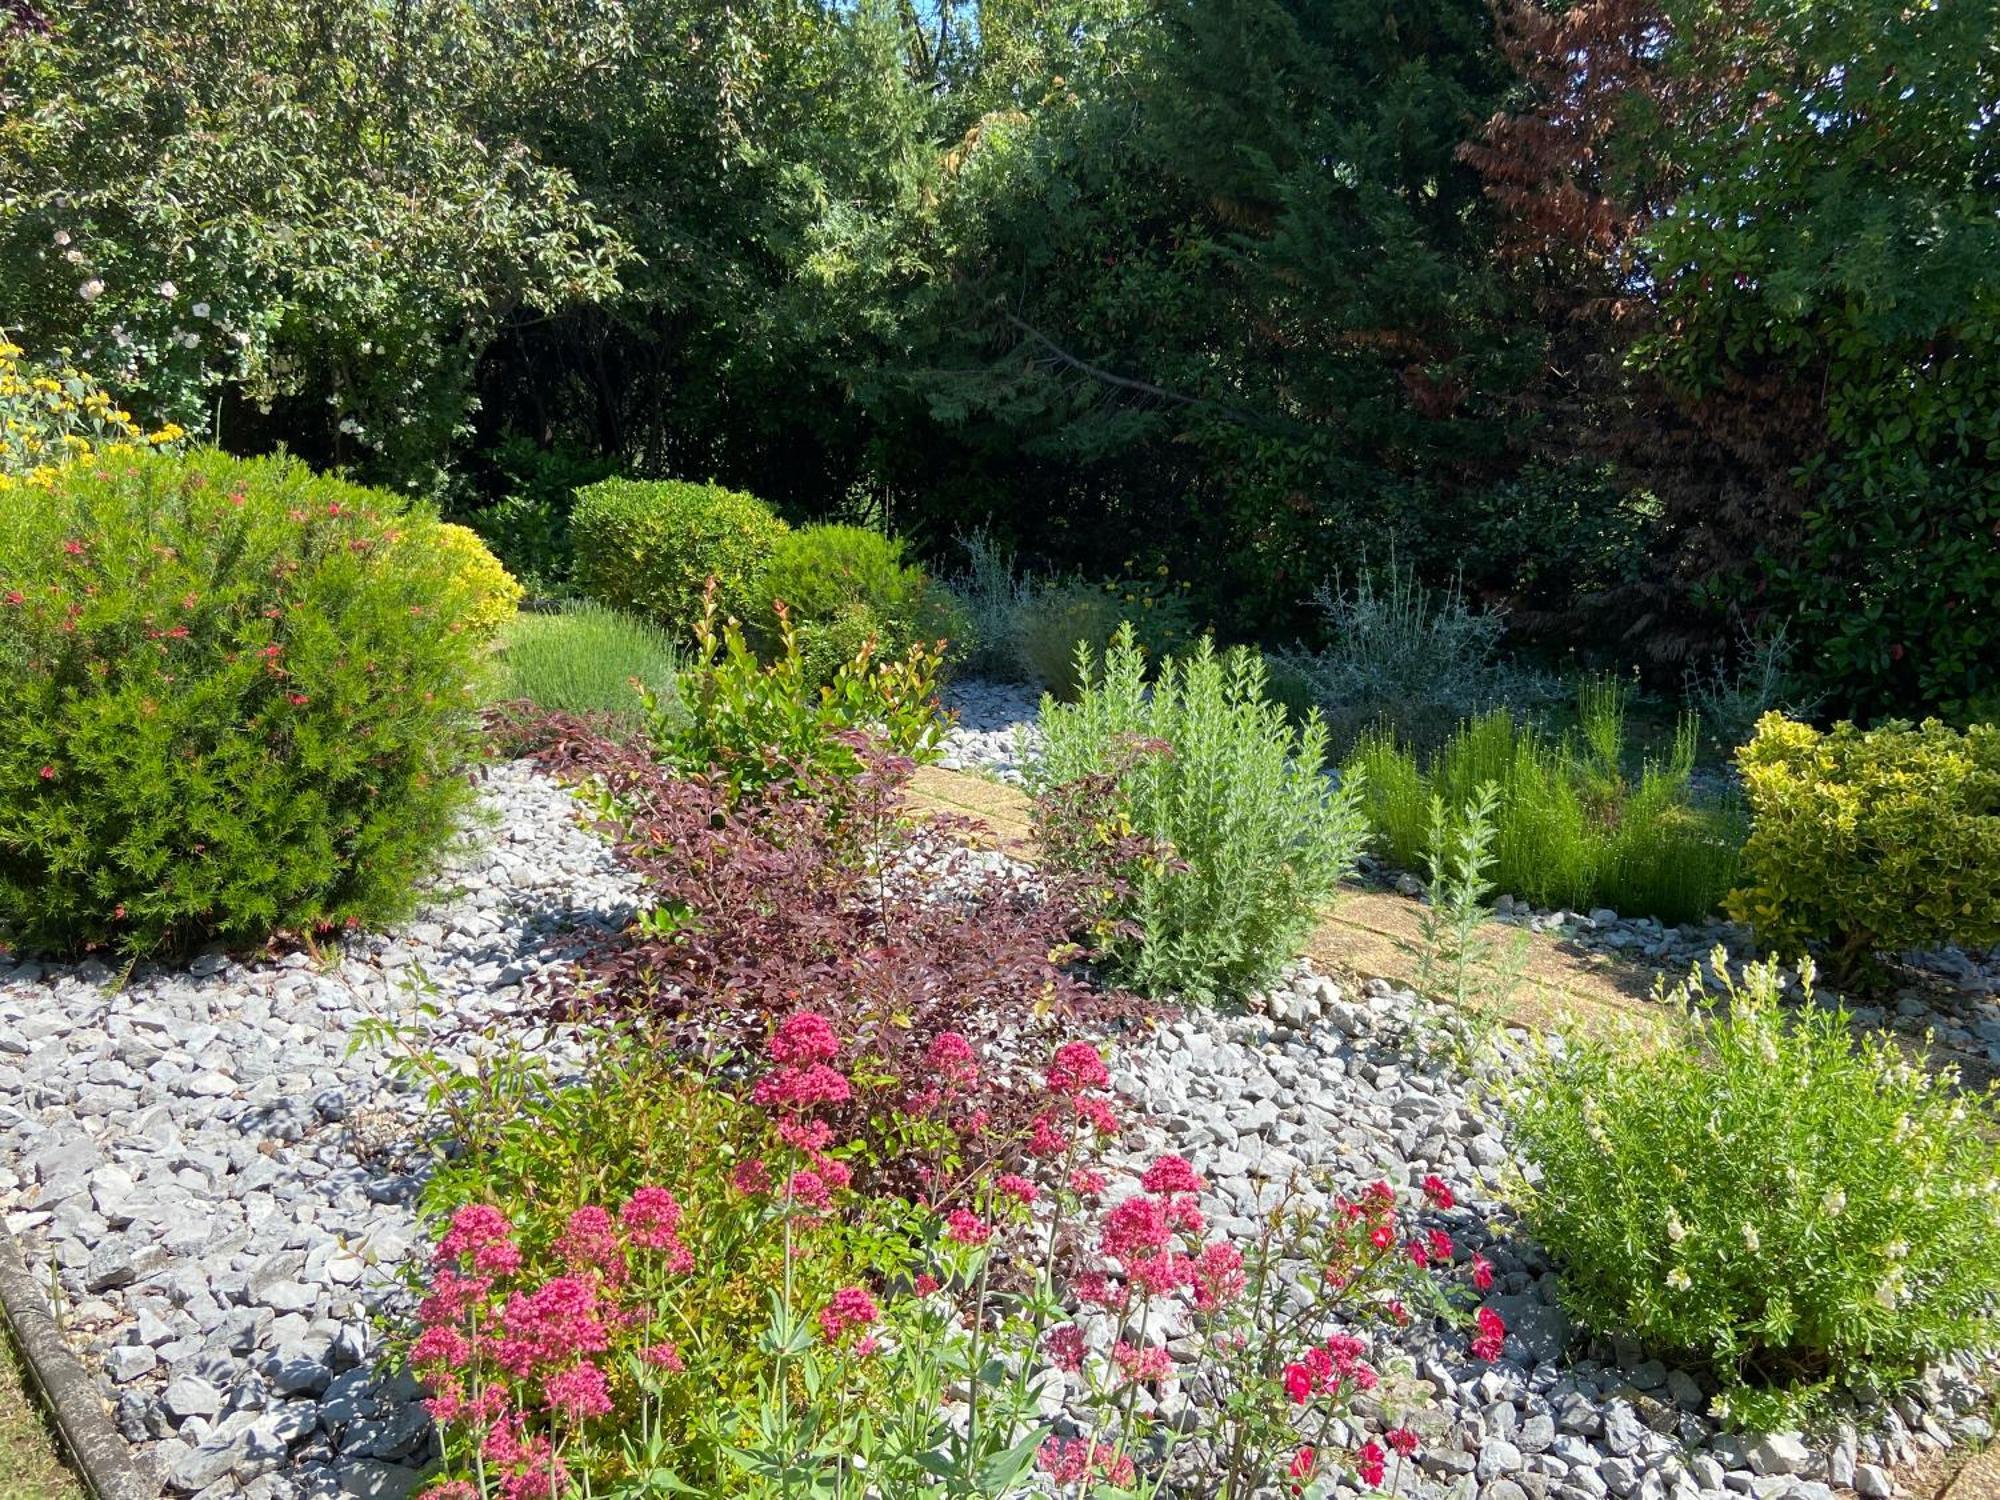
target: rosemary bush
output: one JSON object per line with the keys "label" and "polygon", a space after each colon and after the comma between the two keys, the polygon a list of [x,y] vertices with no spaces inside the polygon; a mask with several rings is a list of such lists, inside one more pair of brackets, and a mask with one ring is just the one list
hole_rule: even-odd
{"label": "rosemary bush", "polygon": [[[1118,859],[1108,956],[1125,981],[1151,994],[1172,992],[1205,1002],[1235,995],[1269,979],[1309,931],[1317,910],[1352,868],[1364,832],[1354,789],[1335,790],[1322,773],[1326,732],[1316,719],[1294,732],[1282,708],[1265,699],[1263,661],[1252,651],[1217,654],[1205,637],[1186,658],[1164,660],[1149,691],[1144,658],[1128,625],[1120,629],[1100,662],[1086,646],[1077,648],[1077,678],[1085,684],[1074,706],[1043,699],[1044,758],[1035,783],[1046,849],[1061,863],[1088,868],[1094,857],[1093,827],[1123,828],[1153,846],[1153,855]],[[1104,820],[1081,825],[1061,793],[1095,779],[1104,782],[1112,807]]]}
{"label": "rosemary bush", "polygon": [[581,600],[556,614],[523,614],[511,621],[503,638],[503,698],[525,700],[551,712],[606,715],[635,725],[642,716],[642,693],[650,692],[662,702],[674,699],[680,654],[667,632],[647,621],[595,603]]}
{"label": "rosemary bush", "polygon": [[1502,615],[1472,607],[1457,584],[1432,590],[1393,560],[1383,573],[1363,568],[1350,588],[1337,580],[1314,593],[1327,645],[1316,653],[1296,649],[1277,658],[1323,711],[1337,753],[1346,751],[1364,731],[1385,726],[1401,739],[1426,747],[1438,743],[1460,719],[1504,705],[1521,707],[1553,696],[1549,678],[1504,664],[1498,656],[1505,623]]}

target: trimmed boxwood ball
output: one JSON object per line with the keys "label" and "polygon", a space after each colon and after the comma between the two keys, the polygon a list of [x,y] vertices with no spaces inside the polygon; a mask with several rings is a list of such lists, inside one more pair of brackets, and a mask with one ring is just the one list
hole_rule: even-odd
{"label": "trimmed boxwood ball", "polygon": [[18,492],[0,512],[0,802],[0,940],[20,950],[67,952],[104,947],[136,958],[219,938],[236,945],[341,925],[374,925],[409,912],[419,879],[437,868],[475,794],[464,772],[480,735],[471,689],[482,640],[470,621],[483,603],[452,551],[415,542],[436,523],[397,496],[318,476],[296,460],[238,460],[208,449],[185,456],[112,455],[68,467],[48,489]]}
{"label": "trimmed boxwood ball", "polygon": [[721,612],[749,622],[760,616],[759,587],[769,556],[790,529],[754,496],[715,485],[673,480],[609,479],[578,489],[570,524],[576,585],[588,598],[653,619],[677,638],[690,639],[702,614],[704,589],[711,575],[715,578]]}
{"label": "trimmed boxwood ball", "polygon": [[772,602],[783,599],[796,629],[808,679],[816,683],[830,681],[842,662],[850,661],[872,636],[877,659],[901,659],[912,645],[957,637],[963,630],[949,593],[933,584],[921,567],[906,560],[902,541],[862,527],[825,523],[793,531],[777,540],[758,587],[761,610],[754,622],[757,644],[767,656],[778,650],[781,636]]}

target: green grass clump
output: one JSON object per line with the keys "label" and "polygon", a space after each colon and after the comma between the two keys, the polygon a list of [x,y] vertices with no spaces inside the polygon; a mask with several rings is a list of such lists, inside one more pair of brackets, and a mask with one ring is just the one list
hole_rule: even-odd
{"label": "green grass clump", "polygon": [[1741,810],[1730,804],[1698,804],[1691,787],[1697,733],[1692,719],[1683,723],[1667,756],[1645,762],[1635,780],[1625,774],[1625,692],[1616,682],[1594,681],[1579,692],[1577,729],[1557,736],[1499,709],[1465,721],[1425,763],[1387,728],[1363,735],[1346,767],[1361,778],[1363,801],[1379,852],[1395,866],[1420,868],[1429,834],[1431,798],[1461,808],[1488,786],[1497,789],[1492,877],[1498,888],[1542,907],[1610,907],[1627,916],[1649,915],[1668,922],[1696,921],[1712,913],[1735,880],[1744,831]]}
{"label": "green grass clump", "polygon": [[513,619],[503,636],[501,699],[526,699],[547,710],[579,714],[604,714],[635,723],[641,718],[641,688],[664,700],[673,696],[680,655],[667,633],[651,623],[600,604],[581,601],[556,614],[523,614]]}

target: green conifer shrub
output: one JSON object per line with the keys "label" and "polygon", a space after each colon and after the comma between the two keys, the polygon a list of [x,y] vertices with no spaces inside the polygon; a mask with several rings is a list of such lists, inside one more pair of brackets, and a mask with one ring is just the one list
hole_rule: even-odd
{"label": "green conifer shrub", "polygon": [[315,475],[295,460],[238,460],[208,449],[182,457],[117,453],[65,468],[49,488],[20,491],[0,514],[0,761],[0,938],[18,948],[67,952],[98,946],[136,957],[218,938],[237,945],[339,925],[376,924],[410,910],[419,878],[435,869],[475,794],[463,772],[478,743],[472,684],[482,638],[466,621],[482,602],[450,551],[415,542],[431,521],[394,495]]}

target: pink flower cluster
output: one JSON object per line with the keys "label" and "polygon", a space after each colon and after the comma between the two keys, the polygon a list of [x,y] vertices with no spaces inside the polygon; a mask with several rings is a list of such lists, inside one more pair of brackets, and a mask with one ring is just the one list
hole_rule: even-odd
{"label": "pink flower cluster", "polygon": [[1289,1398],[1297,1405],[1304,1405],[1314,1396],[1338,1396],[1344,1383],[1358,1393],[1374,1389],[1379,1382],[1378,1373],[1362,1357],[1366,1348],[1359,1339],[1347,1334],[1334,1334],[1321,1345],[1310,1348],[1300,1358],[1284,1367],[1282,1382]]}
{"label": "pink flower cluster", "polygon": [[1115,1488],[1129,1488],[1136,1476],[1136,1469],[1132,1459],[1111,1446],[1085,1438],[1057,1438],[1049,1438],[1038,1451],[1037,1462],[1039,1468],[1057,1485],[1080,1484],[1094,1477],[1097,1481]]}
{"label": "pink flower cluster", "polygon": [[[610,1415],[614,1405],[609,1377],[597,1358],[611,1347],[613,1329],[627,1319],[615,1296],[633,1277],[634,1257],[654,1257],[669,1275],[692,1269],[692,1256],[680,1238],[682,1206],[665,1188],[644,1187],[628,1198],[616,1219],[600,1205],[586,1205],[570,1215],[552,1247],[565,1269],[535,1285],[508,1285],[523,1269],[526,1259],[505,1214],[487,1204],[466,1204],[454,1214],[434,1252],[429,1292],[417,1311],[422,1330],[410,1349],[410,1365],[432,1390],[427,1405],[435,1421],[469,1428],[498,1500],[548,1500],[564,1492],[569,1479],[550,1431]],[[455,1480],[433,1493],[449,1497]]]}
{"label": "pink flower cluster", "polygon": [[1121,1130],[1115,1114],[1102,1092],[1109,1087],[1109,1071],[1099,1051],[1088,1043],[1074,1042],[1057,1047],[1044,1076],[1050,1101],[1032,1120],[1027,1147],[1032,1155],[1045,1159],[1063,1157],[1089,1141],[1109,1141]]}

